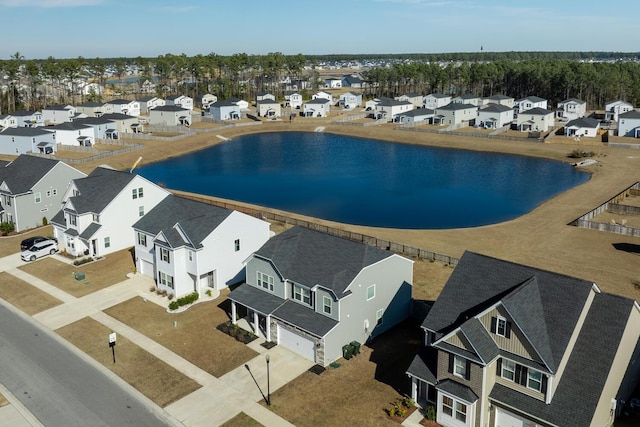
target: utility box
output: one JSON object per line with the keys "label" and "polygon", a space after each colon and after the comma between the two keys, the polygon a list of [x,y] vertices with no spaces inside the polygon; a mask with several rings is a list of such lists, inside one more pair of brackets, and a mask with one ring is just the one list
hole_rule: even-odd
{"label": "utility box", "polygon": [[85,274],[83,273],[76,273],[75,275],[75,279],[79,281],[81,280],[85,280]]}

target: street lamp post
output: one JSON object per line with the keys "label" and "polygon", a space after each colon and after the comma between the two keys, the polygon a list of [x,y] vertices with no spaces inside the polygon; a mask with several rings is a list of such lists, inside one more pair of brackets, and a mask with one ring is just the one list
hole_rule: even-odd
{"label": "street lamp post", "polygon": [[268,354],[266,354],[265,359],[266,359],[267,369],[267,406],[269,406],[271,405],[270,396],[270,380],[269,371],[270,355]]}

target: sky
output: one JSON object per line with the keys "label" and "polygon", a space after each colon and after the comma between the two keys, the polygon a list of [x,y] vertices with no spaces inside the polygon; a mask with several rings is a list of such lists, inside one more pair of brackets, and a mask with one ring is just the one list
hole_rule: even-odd
{"label": "sky", "polygon": [[65,58],[155,57],[167,54],[180,55],[247,53],[254,56],[280,51],[287,55],[411,53],[533,51],[601,51],[640,52],[640,0],[618,0],[612,3],[596,0],[270,0],[0,0],[0,59],[8,59],[17,52],[26,59]]}

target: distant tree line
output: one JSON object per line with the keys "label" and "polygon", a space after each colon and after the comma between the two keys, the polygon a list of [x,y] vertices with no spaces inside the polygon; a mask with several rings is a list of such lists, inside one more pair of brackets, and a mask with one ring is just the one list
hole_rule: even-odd
{"label": "distant tree line", "polygon": [[153,79],[160,97],[179,93],[193,96],[210,91],[222,99],[233,97],[253,99],[258,91],[270,91],[281,100],[283,92],[280,82],[282,77],[309,82],[311,90],[317,90],[321,83],[316,65],[326,62],[353,61],[386,61],[394,65],[374,68],[365,72],[364,76],[369,85],[366,96],[394,96],[409,92],[429,93],[438,92],[457,94],[469,92],[479,96],[501,93],[518,98],[530,95],[540,96],[554,103],[569,97],[583,98],[593,108],[603,106],[607,101],[620,98],[636,105],[640,103],[640,65],[636,62],[640,56],[636,53],[602,52],[490,52],[430,54],[290,55],[274,52],[263,55],[236,54],[225,56],[214,53],[194,56],[167,54],[152,58],[105,58],[27,59],[17,51],[7,60],[0,60],[0,70],[5,79],[0,95],[0,111],[4,113],[22,108],[36,110],[54,103],[74,103],[101,99],[101,93],[82,93],[77,86],[79,82],[91,80],[105,87],[110,76],[122,79],[130,67],[136,66],[138,83]]}
{"label": "distant tree line", "polygon": [[502,94],[518,98],[533,95],[547,99],[554,104],[568,98],[577,98],[586,101],[590,108],[602,108],[608,101],[623,99],[635,105],[640,105],[640,64],[632,61],[608,62],[583,62],[566,60],[529,60],[525,61],[503,60],[488,62],[463,62],[449,63],[443,66],[438,63],[399,63],[389,67],[376,68],[363,73],[374,96],[396,96],[410,91],[425,94],[436,92],[451,94],[471,93],[477,96],[487,96],[495,94]]}

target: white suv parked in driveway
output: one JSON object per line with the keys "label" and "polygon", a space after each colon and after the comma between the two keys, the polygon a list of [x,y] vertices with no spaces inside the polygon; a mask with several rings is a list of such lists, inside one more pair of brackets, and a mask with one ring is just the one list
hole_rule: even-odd
{"label": "white suv parked in driveway", "polygon": [[48,239],[35,244],[30,248],[22,252],[21,257],[23,261],[34,261],[38,258],[42,257],[48,254],[55,254],[58,250],[58,246],[56,240]]}

